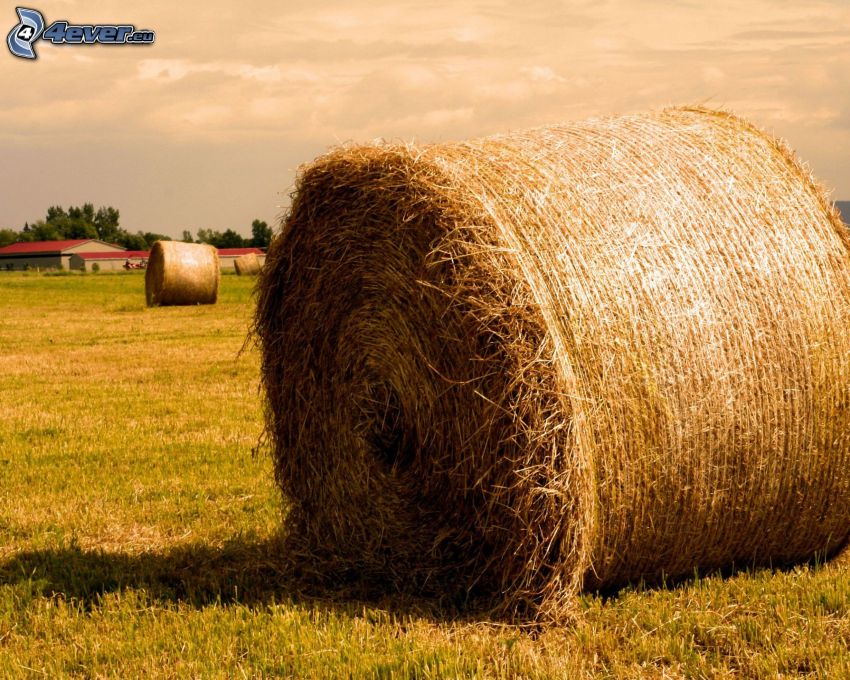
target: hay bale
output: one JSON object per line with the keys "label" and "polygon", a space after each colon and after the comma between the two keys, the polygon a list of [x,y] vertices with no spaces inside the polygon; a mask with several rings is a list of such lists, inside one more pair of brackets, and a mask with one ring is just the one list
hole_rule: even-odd
{"label": "hay bale", "polygon": [[259,274],[261,268],[258,256],[254,252],[234,258],[234,267],[237,275],[255,275]]}
{"label": "hay bale", "polygon": [[171,241],[156,241],[151,249],[145,279],[146,299],[149,306],[212,304],[216,303],[220,276],[219,258],[217,248],[203,244],[195,244]]}
{"label": "hay bale", "polygon": [[302,169],[282,234],[273,242],[260,282],[256,325],[278,482],[292,509],[288,520],[299,549],[311,554],[318,572],[374,577],[378,583],[445,593],[484,593],[506,614],[562,617],[579,591],[723,567],[796,561],[835,551],[848,537],[850,517],[850,245],[836,213],[807,173],[781,143],[732,115],[698,109],[671,109],[662,112],[544,128],[456,144],[354,146],[333,151]]}

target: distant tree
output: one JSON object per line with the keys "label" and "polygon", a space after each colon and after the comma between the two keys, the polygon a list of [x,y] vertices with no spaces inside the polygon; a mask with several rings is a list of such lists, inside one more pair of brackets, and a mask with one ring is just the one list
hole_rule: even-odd
{"label": "distant tree", "polygon": [[2,247],[14,243],[18,240],[19,233],[11,229],[0,229],[0,247]]}
{"label": "distant tree", "polygon": [[208,229],[199,229],[197,233],[199,243],[206,243],[214,246],[218,248],[233,248],[244,247],[245,243],[245,239],[238,233],[231,229],[228,229],[224,232]]}
{"label": "distant tree", "polygon": [[98,233],[93,223],[87,221],[87,219],[82,217],[71,217],[70,214],[66,224],[57,225],[63,238],[70,239],[94,239],[98,238]]}
{"label": "distant tree", "polygon": [[67,211],[61,206],[52,206],[48,208],[44,222],[49,228],[40,227],[41,223],[36,223],[34,230],[34,240],[47,240],[44,235],[49,235],[51,239],[81,239],[98,238],[98,232],[95,225],[95,213],[94,206],[90,203],[86,203],[79,207],[72,206]]}
{"label": "distant tree", "polygon": [[197,232],[197,243],[204,243],[212,245],[217,245],[221,238],[221,232],[210,230],[212,229],[199,229]]}
{"label": "distant tree", "polygon": [[[65,234],[55,222],[49,222],[40,220],[32,224],[28,233],[31,237],[29,240],[34,241],[57,240],[61,240],[66,238]],[[63,219],[67,219],[66,215]]]}
{"label": "distant tree", "polygon": [[55,240],[75,237],[67,235],[73,230],[71,218],[62,206],[52,206],[48,208],[45,220],[36,222],[33,228],[36,237],[35,240]]}
{"label": "distant tree", "polygon": [[57,224],[65,237],[71,239],[79,239],[98,238],[98,233],[94,223],[95,217],[94,205],[90,203],[86,203],[81,207],[70,207],[67,214],[67,221],[61,220]]}
{"label": "distant tree", "polygon": [[266,222],[258,219],[255,219],[252,224],[252,235],[251,244],[253,247],[264,248],[268,247],[271,242],[273,235],[273,231]]}
{"label": "distant tree", "polygon": [[[93,203],[85,203],[80,206],[70,206],[66,211],[64,207],[59,205],[50,206],[46,212],[45,219],[32,223],[26,222],[21,231],[16,233],[15,240],[21,242],[46,240],[81,239],[100,239],[104,241],[121,245],[126,241],[139,245],[136,235],[130,235],[119,226],[120,212],[112,206],[102,206],[95,211]],[[9,239],[8,234],[4,238]]]}
{"label": "distant tree", "polygon": [[101,206],[97,211],[93,219],[93,223],[99,239],[109,243],[116,242],[123,230],[119,227],[120,212],[111,206]]}
{"label": "distant tree", "polygon": [[62,218],[66,218],[67,214],[64,209],[60,206],[50,206],[47,211],[47,214],[45,220],[47,222],[55,222]]}
{"label": "distant tree", "polygon": [[245,240],[240,234],[231,229],[227,229],[223,234],[217,247],[222,248],[239,248],[245,246]]}
{"label": "distant tree", "polygon": [[94,225],[95,213],[93,204],[89,203],[85,203],[82,207],[70,207],[68,211],[68,217],[72,220],[82,221],[88,224]]}
{"label": "distant tree", "polygon": [[23,228],[19,234],[17,240],[20,242],[30,242],[34,240],[34,236],[33,231],[31,227],[27,221]]}
{"label": "distant tree", "polygon": [[143,237],[147,245],[146,249],[149,249],[156,241],[161,240],[168,241],[173,240],[168,236],[151,232],[139,232]]}
{"label": "distant tree", "polygon": [[193,237],[191,231],[187,230],[184,230],[182,234],[182,241],[188,243],[193,243],[195,242]]}
{"label": "distant tree", "polygon": [[123,230],[115,241],[118,245],[130,250],[146,250],[148,246],[143,233],[132,234]]}
{"label": "distant tree", "polygon": [[134,234],[124,230],[120,230],[114,242],[119,245],[129,250],[149,250],[152,245],[158,240],[172,240],[169,236],[155,233],[138,231]]}

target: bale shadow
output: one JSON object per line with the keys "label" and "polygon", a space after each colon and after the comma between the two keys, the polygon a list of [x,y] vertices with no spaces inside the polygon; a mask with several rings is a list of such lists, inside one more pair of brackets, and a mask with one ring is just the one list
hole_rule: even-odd
{"label": "bale shadow", "polygon": [[663,574],[652,577],[646,577],[622,584],[600,588],[589,593],[601,599],[604,603],[615,602],[626,593],[681,592],[693,588],[706,581],[720,581],[728,583],[738,578],[758,578],[792,574],[803,568],[815,573],[825,570],[846,570],[850,563],[850,547],[845,543],[838,548],[830,551],[817,552],[808,559],[798,560],[784,560],[780,559],[744,561],[714,567],[704,568],[696,567],[688,573],[670,575]]}
{"label": "bale shadow", "polygon": [[307,556],[293,551],[284,536],[276,536],[270,539],[235,538],[218,547],[199,542],[183,544],[159,552],[127,553],[83,548],[76,544],[17,553],[0,562],[0,585],[22,585],[35,596],[60,597],[87,611],[96,608],[105,595],[130,591],[143,591],[146,599],[156,604],[179,604],[199,609],[211,606],[236,606],[263,607],[282,604],[360,616],[365,608],[384,610],[393,615],[417,617],[437,622],[489,620],[478,608],[449,598],[386,591],[386,584],[365,581],[354,574],[336,574],[329,580]]}
{"label": "bale shadow", "polygon": [[[131,553],[82,548],[76,544],[17,553],[0,562],[0,585],[24,586],[33,596],[59,597],[87,611],[97,608],[105,595],[138,590],[153,604],[178,604],[200,609],[210,606],[246,606],[254,608],[276,605],[287,605],[357,617],[366,615],[366,610],[381,610],[395,616],[413,617],[437,623],[488,623],[536,629],[536,622],[512,618],[492,610],[492,598],[434,592],[403,592],[388,589],[387,582],[366,579],[354,572],[327,569],[327,563],[302,553],[283,534],[266,539],[239,536],[218,547],[200,542],[182,544],[162,551]],[[729,579],[744,574],[789,572],[802,563],[776,563],[765,565],[741,565],[675,577],[646,580],[587,593],[610,604],[627,591],[645,592],[686,589],[707,578]],[[822,556],[801,564],[817,570],[831,563]],[[831,564],[843,565],[850,561],[850,547]]]}

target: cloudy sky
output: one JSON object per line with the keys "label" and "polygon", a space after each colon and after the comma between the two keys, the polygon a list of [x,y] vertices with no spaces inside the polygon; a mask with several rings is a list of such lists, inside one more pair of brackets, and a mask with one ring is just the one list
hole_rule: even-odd
{"label": "cloudy sky", "polygon": [[[431,141],[458,139],[542,124],[691,103],[731,109],[788,140],[838,199],[850,199],[850,2],[846,0],[570,0],[562,2],[539,0],[457,0],[450,2],[351,0],[204,2],[89,0],[30,0],[49,23],[62,18],[76,24],[127,23],[157,31],[154,46],[55,46],[39,40],[37,61],[18,60],[0,45],[0,227],[16,227],[43,216],[49,204],[108,204],[120,208],[123,227],[178,235],[184,230],[233,228],[247,235],[254,217],[275,222],[286,205],[296,167],[338,142],[379,137]],[[0,2],[0,30],[3,38],[16,23],[16,2]]]}

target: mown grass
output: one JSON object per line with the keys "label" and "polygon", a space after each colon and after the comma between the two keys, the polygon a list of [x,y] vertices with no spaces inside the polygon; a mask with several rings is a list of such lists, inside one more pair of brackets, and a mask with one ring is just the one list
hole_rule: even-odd
{"label": "mown grass", "polygon": [[366,601],[304,588],[278,534],[283,513],[266,454],[251,455],[262,431],[256,350],[242,351],[251,315],[251,279],[224,276],[220,303],[212,307],[145,309],[141,274],[54,277],[32,274],[1,274],[0,279],[0,677],[139,677],[521,677],[544,678],[605,677],[850,677],[850,579],[841,565],[807,565],[785,572],[762,571],[695,579],[667,588],[625,590],[607,597],[587,596],[573,625],[536,629],[506,625],[444,603],[376,596]]}

